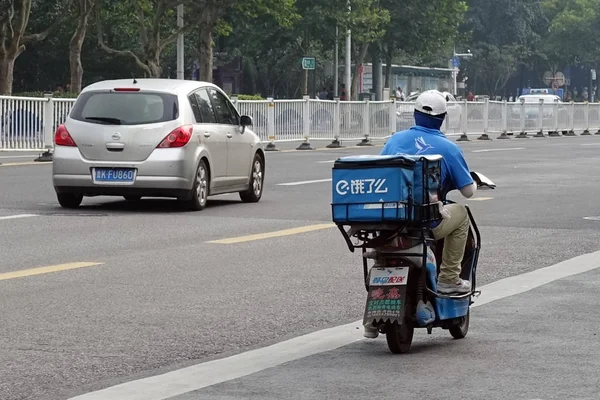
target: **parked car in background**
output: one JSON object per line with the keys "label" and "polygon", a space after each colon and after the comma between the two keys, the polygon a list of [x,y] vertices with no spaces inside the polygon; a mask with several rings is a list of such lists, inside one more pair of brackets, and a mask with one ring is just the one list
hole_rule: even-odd
{"label": "parked car in background", "polygon": [[86,87],[78,97],[65,122],[56,129],[52,175],[54,187],[60,206],[73,209],[80,205],[84,196],[122,196],[131,202],[146,197],[175,197],[188,209],[201,211],[206,205],[208,196],[238,191],[243,202],[258,202],[262,196],[265,166],[265,156],[258,136],[251,130],[252,118],[246,115],[240,116],[228,97],[219,87],[207,82],[163,79],[124,79],[98,82]]}
{"label": "parked car in background", "polygon": [[[542,112],[543,126],[553,126],[555,113],[558,112],[559,121],[566,121],[568,118],[568,111],[565,104],[558,95],[551,94],[527,94],[516,97],[514,104],[509,105],[510,111],[509,117],[515,124],[520,120],[522,109],[525,115],[526,124],[526,128],[537,127],[538,125],[540,109],[540,101],[543,101]],[[525,104],[521,105],[522,101]]]}

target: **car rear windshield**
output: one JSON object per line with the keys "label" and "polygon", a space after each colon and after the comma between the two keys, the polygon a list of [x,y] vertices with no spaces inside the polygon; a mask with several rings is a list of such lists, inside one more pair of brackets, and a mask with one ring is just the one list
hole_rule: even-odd
{"label": "car rear windshield", "polygon": [[100,124],[137,125],[157,123],[175,120],[179,116],[177,96],[165,93],[145,92],[87,92],[80,95],[73,108],[70,117],[76,120]]}

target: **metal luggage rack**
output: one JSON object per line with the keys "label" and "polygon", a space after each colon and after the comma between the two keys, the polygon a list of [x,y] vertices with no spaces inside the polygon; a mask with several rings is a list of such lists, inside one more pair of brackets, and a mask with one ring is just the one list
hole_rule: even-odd
{"label": "metal luggage rack", "polygon": [[[345,207],[345,218],[334,221],[342,234],[351,253],[358,248],[364,249],[375,248],[382,246],[398,234],[409,229],[417,231],[425,231],[431,229],[426,225],[432,222],[438,221],[442,218],[439,212],[439,207],[437,203],[415,206],[410,198],[408,201],[392,202],[366,202],[339,204],[332,204],[332,213],[334,207]],[[381,205],[381,219],[372,218],[370,221],[362,221],[349,219],[349,207],[357,205]],[[423,217],[413,219],[413,210],[420,210]],[[363,243],[354,245],[351,239],[353,236]],[[421,232],[418,237],[407,236],[405,237],[420,240],[424,238]],[[400,218],[400,209],[406,213],[404,218]],[[391,210],[396,210],[393,215],[389,216]],[[350,230],[346,231],[345,226],[350,226]],[[393,203],[395,207],[385,207]]]}

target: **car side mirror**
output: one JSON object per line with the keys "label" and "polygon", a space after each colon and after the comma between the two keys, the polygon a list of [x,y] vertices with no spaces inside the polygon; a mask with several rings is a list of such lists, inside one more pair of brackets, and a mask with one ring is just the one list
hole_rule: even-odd
{"label": "car side mirror", "polygon": [[242,115],[240,119],[240,124],[242,127],[251,126],[253,125],[253,122],[252,117],[246,115]]}

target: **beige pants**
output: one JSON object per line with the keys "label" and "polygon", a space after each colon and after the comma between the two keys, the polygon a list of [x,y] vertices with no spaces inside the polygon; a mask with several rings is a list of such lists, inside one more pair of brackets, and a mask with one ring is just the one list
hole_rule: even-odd
{"label": "beige pants", "polygon": [[436,227],[432,231],[435,239],[438,240],[444,238],[444,245],[442,259],[438,281],[450,284],[458,282],[461,269],[461,264],[463,259],[465,247],[468,235],[469,225],[469,219],[467,211],[464,205],[460,204],[449,204],[444,207],[450,213],[450,218],[446,218]]}

